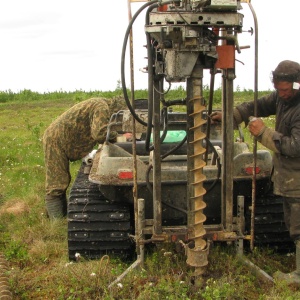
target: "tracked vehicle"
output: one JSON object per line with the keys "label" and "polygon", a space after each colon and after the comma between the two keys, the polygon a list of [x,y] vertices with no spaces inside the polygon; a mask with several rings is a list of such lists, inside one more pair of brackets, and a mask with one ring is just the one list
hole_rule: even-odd
{"label": "tracked vehicle", "polygon": [[[242,1],[233,0],[205,1],[183,0],[179,1],[150,1],[145,3],[130,20],[124,40],[121,71],[123,92],[128,109],[112,115],[108,129],[108,136],[111,131],[118,131],[120,138],[116,143],[104,142],[94,155],[84,160],[70,193],[68,209],[68,243],[70,259],[74,259],[76,252],[89,258],[96,258],[105,253],[136,254],[138,263],[143,260],[144,246],[149,243],[180,242],[186,250],[187,264],[195,268],[195,275],[201,275],[209,259],[209,246],[211,242],[223,242],[236,243],[238,251],[242,252],[245,245],[251,248],[255,245],[269,245],[278,247],[292,245],[283,221],[282,199],[272,194],[271,180],[272,166],[271,152],[264,150],[258,150],[254,140],[254,151],[250,151],[242,136],[238,140],[234,139],[233,109],[234,103],[233,83],[235,78],[235,53],[241,51],[237,36],[242,33],[243,16],[240,12]],[[128,96],[124,72],[126,46],[135,20],[141,12],[146,10],[145,27],[148,56],[148,99],[139,102],[134,97],[134,93]],[[211,124],[209,116],[213,110],[214,77],[219,72],[222,76],[222,105],[223,119],[221,124]],[[178,100],[165,100],[164,83],[186,82],[186,98]],[[211,79],[209,100],[203,98],[203,72],[210,69]],[[132,139],[124,139],[124,133],[132,133]],[[176,113],[174,105],[184,107]],[[257,75],[253,80],[257,84]]]}
{"label": "tracked vehicle", "polygon": [[[153,195],[151,191],[153,184],[153,176],[151,152],[145,151],[145,140],[136,141],[137,169],[134,169],[134,158],[132,154],[132,140],[112,144],[108,142],[100,146],[97,152],[84,159],[75,181],[71,189],[68,210],[68,228],[69,250],[70,259],[75,259],[75,254],[79,253],[89,258],[96,258],[106,253],[129,255],[135,252],[133,237],[135,224],[134,205],[134,172],[137,172],[138,194],[145,202],[145,221],[147,225],[143,230],[144,234],[152,237],[154,220],[153,211]],[[233,232],[228,232],[222,229],[221,175],[222,163],[221,159],[222,147],[220,136],[220,125],[212,126],[212,139],[207,142],[208,159],[206,164],[203,168],[203,174],[206,178],[202,184],[206,192],[203,197],[206,206],[203,210],[206,219],[203,225],[206,232],[204,238],[213,241],[222,241],[235,242],[241,240],[246,241],[246,245],[250,243],[251,224],[253,154],[249,149],[249,145],[242,141],[234,142],[233,177]],[[187,143],[183,140],[176,142],[171,141],[162,143],[162,156],[170,152],[161,162],[162,228],[166,235],[163,239],[177,241],[181,239],[186,240],[189,231],[186,227],[188,223],[187,190]],[[292,247],[292,242],[285,227],[283,220],[282,199],[272,194],[272,184],[270,180],[272,168],[272,160],[271,153],[266,150],[258,150],[256,168],[256,204],[255,227],[255,244],[263,246],[274,246],[278,248]],[[172,113],[173,118],[179,116],[180,122],[169,121],[169,128],[176,123],[180,123],[182,127],[186,126],[182,120],[186,114],[180,113]],[[120,133],[124,132],[118,123],[122,123],[124,111],[117,116],[121,121],[110,123],[117,126]],[[172,138],[180,139],[183,131],[169,130],[169,135],[173,134]],[[155,238],[151,237],[147,242],[156,242]]]}

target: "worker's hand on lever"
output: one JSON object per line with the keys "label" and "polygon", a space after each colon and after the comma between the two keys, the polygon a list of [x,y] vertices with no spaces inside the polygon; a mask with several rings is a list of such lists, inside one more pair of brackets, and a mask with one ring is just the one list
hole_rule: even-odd
{"label": "worker's hand on lever", "polygon": [[262,135],[265,130],[266,127],[262,119],[254,117],[249,117],[249,122],[248,127],[250,132],[254,137],[258,137]]}
{"label": "worker's hand on lever", "polygon": [[218,123],[222,121],[222,112],[218,111],[214,111],[216,112],[211,113],[209,117],[210,117],[212,125],[213,124],[214,124]]}

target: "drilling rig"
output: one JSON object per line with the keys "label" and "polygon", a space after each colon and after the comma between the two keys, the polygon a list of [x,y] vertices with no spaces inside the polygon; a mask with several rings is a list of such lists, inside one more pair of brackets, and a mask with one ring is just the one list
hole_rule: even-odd
{"label": "drilling rig", "polygon": [[[71,190],[68,208],[68,239],[70,260],[77,251],[90,258],[97,257],[106,251],[119,252],[133,250],[129,236],[134,237],[135,250],[138,258],[134,266],[144,263],[144,246],[148,243],[160,243],[177,240],[184,246],[188,265],[194,268],[194,277],[201,277],[208,263],[210,241],[235,242],[239,253],[243,251],[243,241],[253,242],[254,236],[263,243],[290,241],[282,219],[281,200],[270,193],[268,188],[272,169],[272,158],[268,150],[256,150],[252,154],[241,138],[238,143],[234,139],[233,109],[234,105],[235,56],[243,47],[239,46],[238,37],[243,31],[242,1],[247,3],[256,17],[249,0],[179,0],[165,1],[153,0],[144,3],[131,18],[125,34],[121,58],[121,77],[123,93],[128,109],[113,114],[107,131],[115,130],[119,133],[132,133],[132,141],[122,141],[112,144],[107,140],[90,160],[85,160]],[[140,101],[135,99],[133,86],[129,97],[125,77],[125,66],[126,48],[131,38],[133,24],[141,12],[145,12],[145,31],[147,47],[148,99]],[[211,124],[209,116],[212,112],[214,78],[217,73],[222,75],[222,123],[217,125]],[[185,83],[186,96],[183,100],[165,101],[166,90],[174,83]],[[203,78],[205,69],[210,71],[210,93],[208,101],[203,97]],[[185,134],[179,141],[170,143],[164,141],[171,130],[183,130]],[[261,215],[254,217],[255,200],[259,195]],[[185,108],[184,112],[175,112],[170,109],[173,105],[181,105]],[[254,220],[261,226],[260,232],[254,234]],[[131,84],[134,78],[131,56]],[[257,65],[257,54],[254,60]],[[254,86],[257,80],[254,75]],[[128,2],[142,2],[132,0]]]}
{"label": "drilling rig", "polygon": [[[204,141],[206,137],[204,126],[206,121],[203,117],[203,113],[206,109],[203,93],[203,69],[210,69],[212,74],[218,69],[222,69],[223,83],[222,111],[226,117],[222,132],[230,133],[223,137],[222,142],[223,159],[222,174],[223,189],[221,194],[223,210],[221,221],[224,232],[230,236],[234,235],[233,230],[233,175],[232,171],[233,159],[233,81],[235,77],[235,51],[239,48],[237,35],[242,32],[243,15],[238,12],[240,1],[171,1],[162,3],[157,2],[149,4],[146,15],[145,31],[147,40],[148,58],[149,97],[147,102],[153,106],[153,116],[148,118],[152,119],[154,148],[153,161],[153,192],[154,202],[158,204],[154,212],[154,219],[159,219],[161,212],[161,188],[160,175],[161,169],[160,146],[160,121],[159,117],[160,105],[159,100],[163,94],[163,80],[169,83],[176,82],[186,82],[187,134],[187,176],[188,240],[193,241],[186,247],[187,253],[187,263],[195,268],[195,275],[201,275],[206,265],[209,247],[204,237],[206,233],[204,226],[206,219],[204,212],[206,206],[203,197],[206,192],[203,185],[206,178],[203,172],[205,153]],[[163,232],[161,222],[154,223],[154,234],[160,236]]]}

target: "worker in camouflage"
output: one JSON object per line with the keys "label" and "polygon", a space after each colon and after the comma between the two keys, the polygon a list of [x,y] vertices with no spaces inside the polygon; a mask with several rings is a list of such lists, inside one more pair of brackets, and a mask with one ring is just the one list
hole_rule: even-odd
{"label": "worker in camouflage", "polygon": [[97,143],[100,144],[105,141],[107,132],[107,127],[111,114],[116,111],[125,106],[124,100],[116,97],[115,99],[92,98],[75,105],[58,117],[45,131],[43,137],[43,144],[46,174],[46,178],[45,189],[46,193],[45,198],[45,203],[48,215],[50,219],[59,218],[65,216],[67,211],[67,201],[66,192],[71,180],[69,166],[69,162],[81,159],[91,152]]}
{"label": "worker in camouflage", "polygon": [[[293,61],[285,60],[280,62],[272,73],[272,80],[274,85],[275,91],[268,95],[257,100],[257,116],[254,118],[255,105],[253,101],[240,104],[234,109],[233,114],[235,123],[239,124],[243,122],[247,125],[252,135],[263,145],[273,152],[273,159],[274,171],[272,176],[272,180],[274,184],[274,194],[279,195],[283,197],[283,207],[285,223],[289,231],[290,237],[295,241],[296,247],[296,270],[287,274],[277,272],[273,275],[278,280],[282,279],[290,283],[300,284],[300,186],[299,182],[300,178],[300,76],[300,63]],[[260,117],[267,117],[271,115],[276,115],[276,120],[275,129],[267,127]],[[223,118],[220,112],[211,116],[212,121],[219,121]]]}

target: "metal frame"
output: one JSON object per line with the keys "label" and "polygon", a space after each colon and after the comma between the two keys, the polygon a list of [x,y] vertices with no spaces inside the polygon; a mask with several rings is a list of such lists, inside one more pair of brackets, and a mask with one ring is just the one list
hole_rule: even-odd
{"label": "metal frame", "polygon": [[[205,192],[202,183],[205,179],[201,171],[205,163],[203,159],[205,151],[202,146],[202,141],[205,136],[201,128],[202,124],[201,113],[204,109],[203,102],[202,87],[203,67],[196,63],[190,76],[186,78],[188,118],[188,168],[188,227],[162,227],[161,171],[160,144],[160,102],[154,100],[159,98],[159,91],[161,83],[159,79],[153,80],[153,87],[150,95],[153,99],[153,141],[155,148],[153,155],[153,220],[145,220],[145,208],[143,199],[138,198],[136,180],[134,186],[135,237],[137,253],[137,260],[120,276],[112,283],[110,287],[120,280],[131,270],[144,264],[144,245],[148,242],[163,242],[169,240],[170,236],[175,233],[179,235],[188,235],[190,239],[195,241],[193,246],[185,245],[187,256],[187,263],[195,269],[195,278],[201,276],[208,262],[207,258],[209,246],[204,238],[215,236],[219,240],[237,242],[237,254],[243,254],[243,230],[244,206],[242,197],[238,199],[238,207],[237,218],[233,219],[233,130],[233,82],[235,78],[235,67],[222,69],[223,84],[222,89],[223,130],[222,167],[222,195],[221,224],[214,226],[203,226],[205,219],[203,212],[205,205],[202,198]],[[167,13],[163,13],[160,21],[146,25],[145,32],[159,36],[170,33],[178,27],[177,20]],[[221,28],[218,24],[221,14],[204,13],[195,13],[190,17],[186,14],[179,17],[194,25],[195,20],[200,20],[197,25],[204,26],[217,26]],[[130,37],[131,92],[134,96],[133,48],[132,31]],[[224,28],[233,26],[242,27],[240,15],[229,14],[229,24],[223,24]],[[148,1],[128,0],[129,20],[131,16],[131,3]],[[227,45],[234,45],[237,41],[234,37],[228,38]],[[152,238],[145,241],[145,234],[152,234]],[[241,0],[242,4],[247,2],[253,11],[249,0]],[[250,240],[253,240],[254,233],[252,229]],[[256,54],[256,70],[257,68],[257,52]],[[255,74],[255,82],[257,82],[257,74]],[[235,47],[239,50],[238,43]],[[205,20],[211,21],[205,24]],[[135,128],[134,122],[131,127]],[[257,84],[255,90],[257,95]],[[135,100],[132,98],[132,105]]]}

